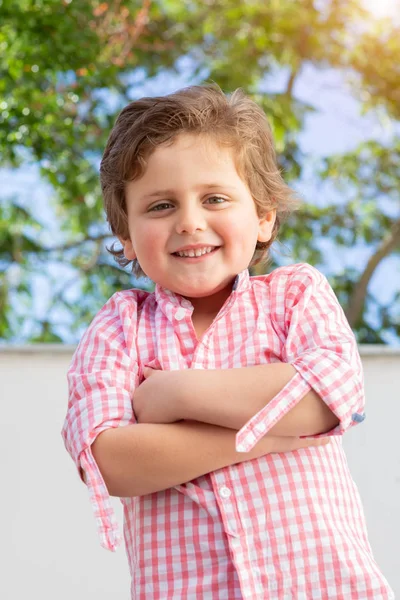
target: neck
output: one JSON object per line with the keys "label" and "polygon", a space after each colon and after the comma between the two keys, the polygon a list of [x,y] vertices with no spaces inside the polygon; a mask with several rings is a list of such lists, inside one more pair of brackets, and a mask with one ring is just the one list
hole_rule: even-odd
{"label": "neck", "polygon": [[230,295],[232,291],[233,280],[230,284],[221,290],[209,296],[197,298],[187,298],[192,304],[194,308],[194,313],[205,315],[209,315],[216,316]]}

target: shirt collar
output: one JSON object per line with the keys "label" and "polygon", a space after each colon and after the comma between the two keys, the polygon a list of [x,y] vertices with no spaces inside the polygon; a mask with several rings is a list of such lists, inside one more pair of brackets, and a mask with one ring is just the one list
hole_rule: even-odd
{"label": "shirt collar", "polygon": [[236,277],[233,286],[232,291],[235,291],[236,293],[240,293],[249,289],[250,285],[250,275],[248,269],[246,269],[239,273]]}
{"label": "shirt collar", "polygon": [[[190,309],[192,308],[191,302],[182,296],[162,287],[158,284],[155,285],[155,298],[157,303],[166,315],[170,314],[170,312],[179,307]],[[247,290],[250,286],[250,277],[248,269],[245,269],[237,275],[233,284],[232,291],[230,298],[233,300],[237,295]]]}

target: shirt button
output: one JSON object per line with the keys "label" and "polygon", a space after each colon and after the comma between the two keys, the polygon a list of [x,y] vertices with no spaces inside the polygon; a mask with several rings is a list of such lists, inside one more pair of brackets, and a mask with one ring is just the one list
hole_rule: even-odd
{"label": "shirt button", "polygon": [[183,319],[185,317],[186,311],[181,307],[179,307],[176,312],[175,315],[175,319],[179,321]]}
{"label": "shirt button", "polygon": [[231,490],[227,487],[223,486],[225,487],[221,487],[219,491],[221,497],[224,498],[229,498],[231,495]]}

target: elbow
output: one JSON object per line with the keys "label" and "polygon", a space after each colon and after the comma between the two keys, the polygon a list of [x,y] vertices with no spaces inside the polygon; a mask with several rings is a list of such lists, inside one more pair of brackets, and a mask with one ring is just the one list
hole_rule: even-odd
{"label": "elbow", "polygon": [[325,410],[321,411],[321,414],[311,420],[305,418],[303,426],[301,430],[301,436],[309,436],[322,435],[327,434],[337,427],[340,423],[340,419],[328,408]]}
{"label": "elbow", "polygon": [[329,408],[328,411],[321,419],[319,425],[317,434],[320,435],[326,434],[337,428],[340,424],[340,420]]}
{"label": "elbow", "polygon": [[117,483],[115,474],[112,467],[113,459],[112,461],[113,447],[113,435],[112,437],[113,430],[109,429],[99,434],[91,446],[91,450],[95,461],[109,493],[112,496],[119,497],[118,483]]}
{"label": "elbow", "polygon": [[139,474],[135,470],[136,461],[131,460],[136,448],[134,438],[132,435],[132,427],[136,429],[136,425],[133,426],[112,428],[106,430],[100,433],[92,444],[91,448],[94,459],[96,462],[109,494],[114,497],[132,497],[141,495],[146,492],[141,489]]}

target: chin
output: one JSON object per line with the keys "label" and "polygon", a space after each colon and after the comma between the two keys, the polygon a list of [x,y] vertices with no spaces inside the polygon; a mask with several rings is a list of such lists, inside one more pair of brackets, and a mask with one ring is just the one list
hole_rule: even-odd
{"label": "chin", "polygon": [[197,298],[205,297],[213,294],[213,291],[205,289],[203,287],[192,285],[194,286],[189,286],[178,286],[175,288],[169,288],[173,291],[179,295]]}

